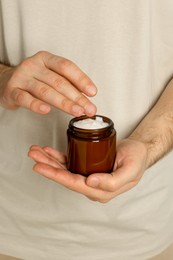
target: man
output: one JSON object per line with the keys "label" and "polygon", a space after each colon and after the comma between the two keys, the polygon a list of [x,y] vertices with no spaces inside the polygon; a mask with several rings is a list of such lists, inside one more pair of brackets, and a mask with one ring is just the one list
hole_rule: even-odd
{"label": "man", "polygon": [[[0,81],[1,123],[1,164],[1,219],[0,233],[1,239],[0,252],[24,259],[78,259],[137,260],[148,259],[158,254],[171,244],[173,239],[171,226],[173,213],[172,202],[172,153],[167,154],[173,148],[173,115],[173,91],[172,70],[173,66],[172,29],[172,18],[173,3],[169,1],[109,1],[84,1],[74,0],[70,2],[62,1],[28,1],[1,1],[1,49],[0,53],[1,67]],[[104,173],[90,175],[87,179],[79,175],[73,174],[64,169],[65,157],[59,150],[66,152],[66,130],[70,117],[67,115],[78,116],[84,113],[92,117],[96,112],[96,107],[99,114],[106,115],[114,121],[118,134],[117,154],[113,173],[109,175]],[[33,144],[28,154],[37,162],[33,169],[55,182],[34,174],[31,172],[32,162],[26,157],[29,147]],[[97,204],[91,200],[102,202]],[[92,102],[87,97],[93,97]]]}

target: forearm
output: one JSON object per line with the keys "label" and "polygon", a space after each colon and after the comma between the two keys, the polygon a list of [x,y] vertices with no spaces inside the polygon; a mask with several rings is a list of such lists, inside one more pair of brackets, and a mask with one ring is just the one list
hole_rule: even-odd
{"label": "forearm", "polygon": [[173,78],[169,83],[160,97],[157,102],[151,110],[132,133],[129,138],[137,140],[142,142],[146,144],[148,152],[147,167],[149,167],[160,159],[170,151],[173,147]]}

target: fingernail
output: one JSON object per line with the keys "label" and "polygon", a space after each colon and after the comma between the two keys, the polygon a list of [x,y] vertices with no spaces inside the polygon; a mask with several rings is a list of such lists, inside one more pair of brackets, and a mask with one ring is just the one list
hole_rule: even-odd
{"label": "fingernail", "polygon": [[100,181],[98,177],[93,177],[88,180],[88,184],[90,187],[97,188],[99,185]]}
{"label": "fingernail", "polygon": [[97,92],[97,91],[96,87],[95,87],[91,85],[92,86],[88,86],[87,90],[88,94],[94,96]]}
{"label": "fingernail", "polygon": [[92,104],[88,104],[87,106],[86,104],[85,111],[88,116],[91,116],[95,115],[96,111],[96,107]]}

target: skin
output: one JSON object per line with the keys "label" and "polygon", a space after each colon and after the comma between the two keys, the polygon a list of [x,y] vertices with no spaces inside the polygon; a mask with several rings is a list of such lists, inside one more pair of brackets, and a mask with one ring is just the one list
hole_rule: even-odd
{"label": "skin", "polygon": [[145,146],[141,143],[129,139],[121,141],[117,147],[117,155],[114,170],[112,174],[102,173],[93,174],[88,177],[85,177],[78,174],[74,174],[68,171],[66,167],[66,156],[58,151],[55,150],[50,147],[45,147],[33,146],[30,148],[29,155],[36,163],[33,169],[37,172],[46,177],[64,186],[69,189],[82,194],[94,201],[105,203],[109,201],[120,194],[130,189],[136,185],[142,176],[146,166],[146,158],[147,154]]}
{"label": "skin", "polygon": [[[101,173],[94,173],[87,177],[82,176],[78,174],[73,174],[66,169],[66,156],[60,152],[49,147],[32,146],[28,154],[35,162],[33,169],[38,173],[64,186],[69,189],[82,194],[94,201],[105,203],[136,186],[142,177],[146,169],[158,161],[173,148],[173,80],[171,80],[164,90],[157,102],[132,133],[125,139],[118,142],[117,149],[117,155],[115,160],[114,169],[111,174]],[[96,94],[96,87],[92,82],[73,62],[46,52],[40,52],[24,61],[15,68],[11,68],[1,65],[0,70],[0,99],[1,105],[8,109],[16,109],[20,107],[24,107],[38,113],[44,114],[49,113],[51,106],[53,106],[75,116],[79,116],[84,113],[89,116],[96,114],[96,108],[85,95],[92,96]],[[43,104],[44,109],[40,109]]]}
{"label": "skin", "polygon": [[84,177],[80,175],[70,173],[66,168],[66,157],[61,153],[49,147],[44,147],[32,146],[29,152],[29,155],[36,163],[33,169],[42,175],[56,182],[61,184],[69,189],[80,193],[88,197],[89,199],[103,203],[107,203],[112,199],[121,194],[128,191],[137,185],[146,170],[147,169],[154,164],[170,151],[172,150],[173,146],[173,80],[171,80],[156,103],[151,110],[131,134],[128,138],[120,141],[117,146],[117,155],[115,160],[114,169],[111,174],[101,173],[94,173],[87,177]]}
{"label": "skin", "polygon": [[48,52],[42,51],[37,53],[33,56],[26,59],[17,66],[15,67],[8,67],[1,64],[0,67],[0,105],[8,109],[16,109],[20,107],[26,108],[34,112],[42,114],[46,114],[50,112],[52,106],[74,116],[79,116],[83,114],[90,116],[94,115],[96,112],[96,107],[86,96],[93,97],[97,91],[96,87],[89,77],[82,71],[71,61],[59,56],[54,55]]}

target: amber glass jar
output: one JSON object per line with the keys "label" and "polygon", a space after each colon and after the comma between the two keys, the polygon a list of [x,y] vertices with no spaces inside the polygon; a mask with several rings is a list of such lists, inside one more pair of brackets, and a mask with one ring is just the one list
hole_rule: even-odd
{"label": "amber glass jar", "polygon": [[[67,163],[67,167],[71,172],[81,174],[87,176],[93,173],[108,173],[112,172],[114,164],[116,153],[116,133],[113,122],[108,118],[103,116],[97,115],[97,117],[102,117],[103,121],[108,123],[108,126],[98,129],[84,129],[76,127],[72,124],[77,121],[89,118],[87,116],[83,116],[74,118],[69,122],[69,126],[67,132],[68,140]],[[96,119],[95,115],[92,119]]]}

